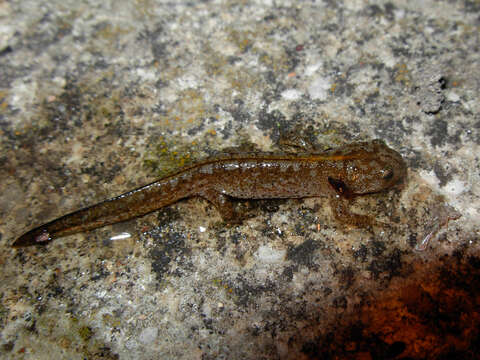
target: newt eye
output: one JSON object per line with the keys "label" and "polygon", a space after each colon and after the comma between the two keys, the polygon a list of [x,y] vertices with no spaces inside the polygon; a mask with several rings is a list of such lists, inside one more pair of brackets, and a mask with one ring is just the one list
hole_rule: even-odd
{"label": "newt eye", "polygon": [[392,179],[394,175],[394,173],[393,169],[386,169],[382,177],[385,181],[386,179],[387,181]]}

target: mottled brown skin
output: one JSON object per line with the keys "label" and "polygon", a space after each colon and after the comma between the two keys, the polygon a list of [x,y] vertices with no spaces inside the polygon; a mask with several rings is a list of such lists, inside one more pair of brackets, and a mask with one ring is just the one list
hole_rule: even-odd
{"label": "mottled brown skin", "polygon": [[349,213],[344,200],[360,195],[378,192],[388,189],[403,180],[406,174],[406,166],[401,156],[378,139],[370,142],[357,142],[336,149],[314,154],[286,154],[252,153],[237,154],[205,161],[185,168],[160,180],[92,206],[73,212],[27,232],[14,242],[13,247],[20,247],[46,243],[53,239],[90,230],[141,216],[188,197],[197,196],[205,198],[216,206],[225,221],[234,223],[238,218],[230,198],[252,199],[316,197],[333,194],[337,200],[332,208],[337,218],[352,224],[362,226],[370,223],[366,216]]}

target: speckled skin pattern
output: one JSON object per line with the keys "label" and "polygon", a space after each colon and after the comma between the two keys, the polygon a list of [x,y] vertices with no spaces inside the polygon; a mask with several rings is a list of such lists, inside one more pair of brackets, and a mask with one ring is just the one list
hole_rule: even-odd
{"label": "speckled skin pattern", "polygon": [[359,142],[321,153],[303,154],[287,154],[245,153],[207,160],[181,170],[160,180],[92,206],[66,215],[30,231],[20,237],[12,246],[19,247],[45,243],[53,239],[89,230],[141,216],[173,203],[181,199],[193,196],[200,196],[213,203],[221,213],[224,220],[231,222],[238,218],[229,197],[247,199],[290,198],[314,197],[334,193],[347,197],[377,192],[387,189],[400,182],[406,176],[406,166],[401,156],[378,139],[370,142]]}

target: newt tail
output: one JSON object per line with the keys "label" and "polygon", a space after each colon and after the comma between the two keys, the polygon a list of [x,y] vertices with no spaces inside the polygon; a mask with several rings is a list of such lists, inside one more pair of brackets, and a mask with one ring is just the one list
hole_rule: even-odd
{"label": "newt tail", "polygon": [[189,197],[190,191],[185,187],[180,184],[175,185],[175,181],[166,178],[128,192],[100,203],[82,209],[63,216],[27,232],[18,238],[12,245],[15,248],[23,247],[33,245],[43,245],[54,239],[90,230],[124,221],[147,214],[165,206],[167,206],[180,200],[185,197]]}

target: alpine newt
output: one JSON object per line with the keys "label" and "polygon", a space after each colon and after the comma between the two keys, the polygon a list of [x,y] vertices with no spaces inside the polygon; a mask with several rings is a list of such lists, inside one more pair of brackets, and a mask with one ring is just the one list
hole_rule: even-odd
{"label": "alpine newt", "polygon": [[199,196],[211,202],[219,211],[226,222],[236,222],[239,218],[230,198],[251,199],[290,198],[300,198],[330,195],[334,199],[332,210],[337,218],[348,223],[360,226],[372,223],[369,216],[349,213],[345,200],[356,196],[383,191],[388,189],[402,181],[406,175],[406,165],[400,154],[389,148],[381,139],[367,142],[357,142],[323,152],[296,154],[252,153],[232,154],[225,156],[206,160],[184,168],[154,182],[92,206],[73,212],[31,230],[14,241],[13,248],[46,243],[53,239],[101,227],[144,215],[185,198]]}

